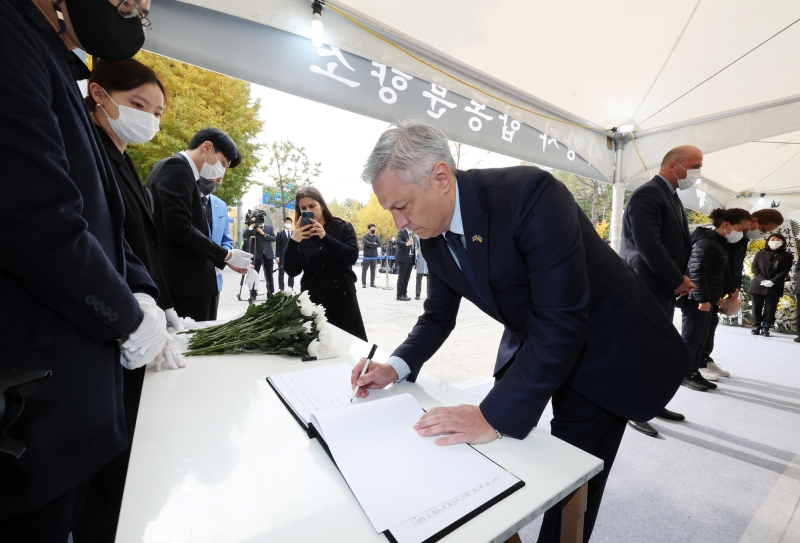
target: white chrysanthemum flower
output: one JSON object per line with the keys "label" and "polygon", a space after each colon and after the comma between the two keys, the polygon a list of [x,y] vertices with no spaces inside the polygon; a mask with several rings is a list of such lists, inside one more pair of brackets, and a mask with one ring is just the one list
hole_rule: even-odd
{"label": "white chrysanthemum flower", "polygon": [[[298,299],[300,311],[303,316],[309,317],[315,314],[315,305],[309,300],[307,294],[305,298],[301,295]],[[306,294],[305,291],[303,294]]]}
{"label": "white chrysanthemum flower", "polygon": [[303,327],[304,327],[307,333],[311,333],[313,328],[313,324],[311,321],[307,321],[303,323]]}
{"label": "white chrysanthemum flower", "polygon": [[333,335],[330,326],[325,326],[321,327],[319,331],[318,340],[320,342],[319,351],[321,355],[327,355],[331,353],[331,351],[333,340]]}
{"label": "white chrysanthemum flower", "polygon": [[309,344],[308,349],[308,354],[311,356],[317,356],[319,355],[320,341],[318,340],[314,340]]}
{"label": "white chrysanthemum flower", "polygon": [[317,308],[314,319],[318,327],[319,327],[325,323],[327,323],[327,319],[325,315],[325,311],[323,307],[317,305]]}

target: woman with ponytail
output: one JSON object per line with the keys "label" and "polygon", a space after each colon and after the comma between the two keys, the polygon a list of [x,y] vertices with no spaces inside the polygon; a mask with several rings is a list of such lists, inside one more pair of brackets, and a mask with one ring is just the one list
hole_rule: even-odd
{"label": "woman with ponytail", "polygon": [[[719,304],[724,296],[734,294],[736,290],[729,271],[727,250],[725,244],[739,242],[750,224],[751,218],[749,212],[739,208],[725,209],[713,209],[710,216],[714,228],[698,228],[687,268],[690,279],[698,287],[682,302],[682,336],[692,354],[692,366],[682,384],[692,390],[703,391],[716,388],[715,384],[706,379],[700,372],[701,368],[705,370],[702,349],[708,334],[712,307]],[[713,374],[705,373],[713,378]]]}

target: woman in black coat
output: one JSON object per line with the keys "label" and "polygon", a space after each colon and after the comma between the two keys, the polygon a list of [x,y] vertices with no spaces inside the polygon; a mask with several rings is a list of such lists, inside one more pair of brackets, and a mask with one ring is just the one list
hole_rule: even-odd
{"label": "woman in black coat", "polygon": [[[365,341],[367,337],[357,299],[355,283],[357,278],[352,269],[358,258],[359,250],[356,234],[351,224],[331,214],[321,193],[313,187],[305,187],[297,190],[295,205],[295,230],[286,248],[283,260],[283,268],[289,276],[295,277],[302,272],[301,291],[308,291],[311,301],[324,307],[328,321],[333,325]],[[302,226],[302,212],[314,212],[314,218],[308,225]]]}
{"label": "woman in black coat", "polygon": [[756,254],[752,265],[753,279],[749,291],[753,299],[753,314],[754,322],[752,331],[754,335],[763,335],[768,337],[775,318],[778,300],[784,293],[784,285],[793,262],[793,255],[787,250],[785,237],[779,233],[769,235],[764,249]]}
{"label": "woman in black coat", "polygon": [[709,331],[709,320],[712,316],[711,307],[720,303],[722,298],[735,292],[728,264],[727,243],[735,243],[742,239],[744,229],[749,228],[750,214],[742,209],[733,208],[728,210],[715,208],[710,214],[713,224],[713,229],[702,228],[695,232],[691,255],[687,268],[689,277],[697,288],[682,302],[682,336],[692,354],[692,366],[682,384],[694,390],[702,391],[717,387],[700,374],[700,369],[705,367],[702,350]]}

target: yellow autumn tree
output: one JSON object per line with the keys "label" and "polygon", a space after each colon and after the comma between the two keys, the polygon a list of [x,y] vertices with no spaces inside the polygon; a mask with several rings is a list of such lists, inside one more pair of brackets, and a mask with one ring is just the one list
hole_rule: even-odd
{"label": "yellow autumn tree", "polygon": [[381,207],[375,194],[371,193],[367,204],[352,212],[350,218],[357,235],[360,240],[367,231],[367,225],[371,223],[376,225],[376,233],[380,238],[382,242],[385,242],[391,237],[395,235],[397,231],[391,213]]}
{"label": "yellow autumn tree", "polygon": [[257,140],[258,133],[262,131],[264,122],[258,118],[260,101],[251,97],[249,83],[149,52],[140,51],[134,58],[153,69],[167,88],[168,100],[160,125],[160,131],[152,140],[144,144],[128,146],[128,152],[143,180],[147,178],[156,163],[186,148],[193,135],[200,129],[214,127],[226,132],[236,144],[242,157],[241,163],[237,167],[226,172],[222,186],[214,193],[230,206],[238,205],[249,186],[254,173],[259,168],[261,144]]}

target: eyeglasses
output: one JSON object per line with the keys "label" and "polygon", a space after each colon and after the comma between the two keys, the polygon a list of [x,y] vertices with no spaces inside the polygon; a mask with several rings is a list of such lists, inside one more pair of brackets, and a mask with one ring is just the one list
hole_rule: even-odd
{"label": "eyeglasses", "polygon": [[137,17],[141,22],[144,32],[148,32],[152,29],[152,25],[150,21],[147,17],[149,10],[143,9],[137,0],[121,0],[117,5],[117,9],[121,17],[122,17],[127,19]]}

